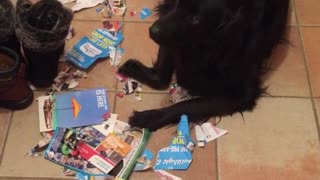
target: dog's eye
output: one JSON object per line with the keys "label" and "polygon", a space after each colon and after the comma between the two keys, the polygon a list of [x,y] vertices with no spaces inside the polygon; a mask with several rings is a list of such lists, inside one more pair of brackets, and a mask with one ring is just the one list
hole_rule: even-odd
{"label": "dog's eye", "polygon": [[192,24],[199,24],[200,19],[199,18],[198,16],[193,16],[191,20]]}

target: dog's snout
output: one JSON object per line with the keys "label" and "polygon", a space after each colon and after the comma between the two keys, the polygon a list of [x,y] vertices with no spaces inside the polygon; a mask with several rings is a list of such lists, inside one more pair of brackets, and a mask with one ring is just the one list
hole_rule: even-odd
{"label": "dog's snout", "polygon": [[159,21],[155,21],[149,29],[149,31],[150,35],[154,37],[158,35],[160,32],[160,28]]}

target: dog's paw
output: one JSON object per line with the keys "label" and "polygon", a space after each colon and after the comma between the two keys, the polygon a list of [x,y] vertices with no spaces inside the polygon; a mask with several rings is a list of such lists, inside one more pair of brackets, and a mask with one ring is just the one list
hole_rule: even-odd
{"label": "dog's paw", "polygon": [[140,71],[141,73],[141,68],[143,67],[143,63],[142,65],[139,61],[136,60],[131,59],[127,60],[123,65],[122,64],[118,70],[118,74],[119,73],[126,76],[131,78],[135,78],[138,74]]}
{"label": "dog's paw", "polygon": [[147,111],[138,112],[136,110],[131,117],[129,119],[129,123],[131,127],[146,128],[150,130],[151,131],[155,131],[158,129],[162,128],[164,124],[162,123],[164,123],[162,118],[163,118],[165,114],[161,111],[157,110],[149,110]]}

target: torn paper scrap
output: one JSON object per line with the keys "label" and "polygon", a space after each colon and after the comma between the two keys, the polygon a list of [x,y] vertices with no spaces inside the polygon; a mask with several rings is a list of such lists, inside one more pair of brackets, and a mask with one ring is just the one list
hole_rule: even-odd
{"label": "torn paper scrap", "polygon": [[39,140],[39,141],[32,149],[28,151],[25,155],[27,155],[31,156],[36,157],[41,155],[40,152],[41,151],[45,149],[50,142],[52,138],[53,132],[53,131],[49,132],[43,134],[43,138]]}
{"label": "torn paper scrap", "polygon": [[205,139],[205,135],[203,131],[199,125],[196,125],[195,128],[195,132],[197,143],[198,146],[200,147],[204,147],[206,141]]}
{"label": "torn paper scrap", "polygon": [[171,96],[172,97],[171,102],[173,103],[177,103],[188,100],[193,98],[188,92],[187,90],[181,87],[176,83],[172,83],[174,84],[171,84],[169,93]]}
{"label": "torn paper scrap", "polygon": [[177,145],[171,145],[170,147],[164,148],[159,151],[156,163],[154,169],[159,170],[184,170],[188,169],[192,161],[192,157],[191,153],[185,146]]}
{"label": "torn paper scrap", "polygon": [[151,160],[153,157],[153,153],[147,149],[145,149],[141,156],[137,159],[137,163],[134,169],[134,171],[142,171],[152,168],[152,165]]}
{"label": "torn paper scrap", "polygon": [[72,2],[77,1],[75,0],[57,0],[63,4],[71,3]]}
{"label": "torn paper scrap", "polygon": [[116,67],[120,65],[122,57],[123,57],[124,53],[124,49],[122,48],[117,48],[110,46],[109,49],[110,64],[113,66],[117,66]]}
{"label": "torn paper scrap", "polygon": [[123,16],[125,12],[127,7],[126,6],[123,0],[108,0],[108,2],[111,8],[113,16],[114,15],[116,15]]}
{"label": "torn paper scrap", "polygon": [[72,10],[75,11],[73,12],[78,11],[82,9],[94,7],[98,5],[99,4],[103,3],[104,0],[77,0],[75,5],[72,8]]}
{"label": "torn paper scrap", "polygon": [[143,8],[140,12],[140,18],[143,20],[150,16],[152,13],[152,11],[151,10],[147,8]]}
{"label": "torn paper scrap", "polygon": [[138,87],[138,82],[132,79],[128,79],[128,80],[124,86],[123,89],[126,95],[134,93],[135,91]]}
{"label": "torn paper scrap", "polygon": [[160,180],[182,180],[182,178],[178,177],[167,172],[162,170],[155,170],[156,174],[162,179]]}
{"label": "torn paper scrap", "polygon": [[205,135],[205,141],[208,142],[209,142],[218,138],[224,135],[229,131],[222,129],[221,129],[215,126],[208,122],[204,123],[200,126]]}
{"label": "torn paper scrap", "polygon": [[173,138],[169,146],[160,150],[158,153],[156,164],[154,168],[154,169],[159,170],[157,169],[168,170],[184,170],[188,169],[192,161],[192,155],[191,151],[193,148],[194,144],[191,139],[190,136],[188,120],[186,115],[182,115],[181,118],[180,122],[177,129],[178,136]]}

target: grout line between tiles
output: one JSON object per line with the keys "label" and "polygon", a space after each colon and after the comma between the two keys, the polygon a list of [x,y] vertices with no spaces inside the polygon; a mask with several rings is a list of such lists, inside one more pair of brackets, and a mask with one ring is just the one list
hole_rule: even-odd
{"label": "grout line between tiles", "polygon": [[[216,172],[216,180],[219,180],[220,178],[220,170],[219,166],[220,168],[219,164],[219,160],[218,145],[218,140],[216,140],[214,148],[216,153],[215,152],[216,159],[215,157],[215,162],[216,168],[215,166]],[[215,122],[216,124],[216,121]]]}
{"label": "grout line between tiles", "polygon": [[[131,20],[127,20],[123,19],[119,21],[122,21],[120,22],[126,23],[130,23],[145,24],[151,24],[155,21],[149,21],[145,20],[147,21]],[[96,19],[75,19],[72,21],[81,21],[96,22],[100,22],[103,20],[101,19],[102,20]],[[297,27],[300,25],[296,24],[289,24],[286,26],[291,27]],[[302,26],[313,27],[320,27],[320,25],[304,25]],[[111,19],[108,21],[115,22],[113,21],[118,21],[120,20],[116,20]]]}
{"label": "grout line between tiles", "polygon": [[[300,24],[298,16],[296,15],[296,21],[298,25],[299,38],[300,44],[302,48],[303,58],[305,66],[306,73],[307,75],[307,79],[309,87],[310,97],[311,102],[314,115],[315,121],[318,136],[318,140],[320,143],[320,128],[319,119],[316,108],[315,101],[313,97],[312,85],[310,77],[309,66],[307,60],[306,54],[306,50],[303,42],[303,38]],[[295,1],[292,1],[292,2],[294,5],[295,7]],[[295,10],[295,14],[298,14],[297,13],[296,8]]]}
{"label": "grout line between tiles", "polygon": [[215,146],[216,150],[216,157],[217,155],[216,162],[216,167],[217,165],[216,169],[217,173],[216,178],[218,180],[222,179],[220,177],[220,165],[219,161],[220,163],[219,158],[219,149],[218,148],[219,144],[218,146],[219,141],[217,138],[216,143],[216,148]]}
{"label": "grout line between tiles", "polygon": [[278,95],[266,96],[262,95],[261,97],[266,98],[287,98],[302,99],[310,99],[310,97],[308,96],[282,96]]}
{"label": "grout line between tiles", "polygon": [[2,149],[0,149],[0,150],[2,153],[0,157],[0,168],[2,164],[2,159],[4,155],[5,152],[4,151],[6,146],[7,140],[9,133],[12,122],[14,111],[11,111],[9,119],[9,124],[7,128],[7,132],[6,132],[4,140]]}

